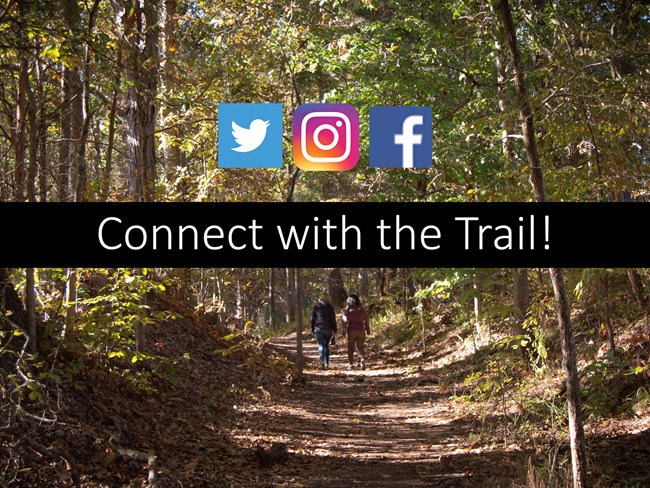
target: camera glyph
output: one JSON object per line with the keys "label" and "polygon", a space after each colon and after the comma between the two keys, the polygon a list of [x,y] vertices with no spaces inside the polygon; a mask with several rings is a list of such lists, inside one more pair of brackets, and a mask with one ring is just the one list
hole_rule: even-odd
{"label": "camera glyph", "polygon": [[313,104],[299,106],[295,113],[293,126],[294,132],[294,146],[293,151],[295,164],[305,171],[342,171],[351,169],[357,164],[358,158],[359,130],[359,118],[356,109],[350,105],[344,104]]}

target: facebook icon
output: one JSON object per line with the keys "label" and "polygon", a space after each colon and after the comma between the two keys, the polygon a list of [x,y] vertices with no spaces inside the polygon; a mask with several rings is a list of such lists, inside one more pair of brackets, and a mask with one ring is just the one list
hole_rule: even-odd
{"label": "facebook icon", "polygon": [[427,168],[432,166],[432,107],[370,107],[370,166],[377,168]]}

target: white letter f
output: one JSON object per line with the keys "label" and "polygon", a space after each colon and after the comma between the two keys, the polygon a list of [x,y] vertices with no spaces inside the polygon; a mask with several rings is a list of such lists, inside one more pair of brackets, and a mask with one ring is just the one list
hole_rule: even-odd
{"label": "white letter f", "polygon": [[402,145],[402,166],[405,168],[413,168],[414,162],[414,145],[420,145],[422,142],[422,134],[413,134],[414,127],[418,125],[423,125],[424,121],[422,115],[410,115],[403,121],[402,132],[403,133],[394,135],[394,143],[397,144]]}

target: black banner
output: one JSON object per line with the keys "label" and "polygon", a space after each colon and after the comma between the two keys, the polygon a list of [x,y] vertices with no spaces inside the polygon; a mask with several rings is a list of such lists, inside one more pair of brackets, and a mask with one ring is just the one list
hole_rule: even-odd
{"label": "black banner", "polygon": [[650,267],[650,252],[644,231],[650,217],[650,203],[399,203],[1,203],[0,212],[3,231],[0,238],[0,267],[586,267]]}

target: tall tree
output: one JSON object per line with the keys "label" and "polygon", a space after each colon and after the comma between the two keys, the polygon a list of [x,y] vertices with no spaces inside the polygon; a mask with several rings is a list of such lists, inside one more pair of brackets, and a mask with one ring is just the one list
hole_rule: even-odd
{"label": "tall tree", "polygon": [[26,320],[27,331],[30,337],[29,348],[30,346],[30,352],[35,353],[37,349],[36,313],[35,272],[34,268],[27,268],[26,271],[25,296]]}
{"label": "tall tree", "polygon": [[367,296],[369,291],[369,282],[370,284],[368,268],[359,268],[358,275],[358,282],[357,287],[358,293],[362,296]]}
{"label": "tall tree", "polygon": [[38,156],[39,198],[39,202],[46,202],[48,198],[48,175],[49,171],[48,164],[47,138],[48,118],[46,107],[46,101],[44,76],[42,62],[36,57],[34,67],[36,71],[37,86],[36,101],[38,109],[38,122],[37,126],[38,142]]}
{"label": "tall tree", "polygon": [[64,145],[62,150],[63,168],[61,168],[62,175],[60,185],[61,199],[77,199],[78,195],[77,187],[79,182],[79,165],[85,165],[86,147],[86,135],[84,135],[84,128],[86,121],[86,104],[87,98],[84,92],[84,83],[83,79],[88,77],[89,73],[83,73],[84,47],[85,43],[82,28],[81,8],[77,0],[64,0],[61,4],[63,16],[68,32],[66,40],[71,54],[64,69],[64,111],[62,117],[67,120],[62,121],[64,137],[69,136],[69,141],[63,141]]}
{"label": "tall tree", "polygon": [[66,311],[65,318],[65,334],[67,335],[73,332],[76,320],[77,306],[77,270],[73,268],[68,268],[67,271],[65,291],[65,307]]}
{"label": "tall tree", "polygon": [[636,269],[628,269],[627,272],[628,279],[635,299],[640,308],[645,310],[648,304],[648,299],[644,295],[644,286],[641,277]]}
{"label": "tall tree", "polygon": [[295,268],[296,283],[297,301],[299,305],[297,308],[296,333],[296,353],[296,375],[297,379],[302,380],[304,363],[302,333],[303,335],[303,309],[302,305],[303,291],[302,272],[301,268]]}
{"label": "tall tree", "polygon": [[512,268],[513,284],[513,304],[519,313],[514,317],[514,321],[519,333],[522,333],[521,325],[527,314],[530,303],[529,293],[528,272],[528,268]]}
{"label": "tall tree", "polygon": [[27,95],[29,88],[29,51],[24,48],[29,45],[28,38],[28,3],[24,0],[19,0],[18,5],[19,15],[17,23],[19,41],[22,45],[23,49],[19,49],[19,79],[16,100],[15,117],[12,134],[12,141],[14,148],[14,199],[22,202],[25,198],[25,188],[26,176],[25,165],[27,117],[28,104]]}
{"label": "tall tree", "polygon": [[477,270],[474,270],[472,277],[474,313],[474,324],[475,334],[482,334],[482,319],[483,313],[482,308],[482,288],[480,280],[477,274]]}
{"label": "tall tree", "polygon": [[[571,321],[570,305],[567,294],[563,271],[558,268],[549,268],[555,294],[558,319],[561,334],[562,362],[565,375],[574,488],[588,487],[587,464],[582,413],[582,403],[577,364],[574,336]],[[509,0],[496,0],[496,7],[499,14],[503,30],[510,52],[515,86],[524,142],[530,173],[530,178],[536,201],[541,202],[546,201],[546,194],[541,163],[538,152],[534,123],[534,117],[527,92],[515,28],[510,7]]]}
{"label": "tall tree", "polygon": [[287,323],[293,323],[295,319],[296,313],[296,306],[297,302],[296,297],[296,279],[295,268],[286,268],[287,288],[287,308],[286,319]]}
{"label": "tall tree", "polygon": [[276,324],[275,294],[275,268],[269,268],[268,289],[268,293],[269,319],[269,324],[271,328],[275,328]]}
{"label": "tall tree", "polygon": [[126,117],[126,135],[129,165],[128,169],[129,183],[129,193],[132,199],[138,201],[153,201],[155,197],[155,188],[157,171],[155,138],[157,117],[157,100],[159,81],[159,41],[160,33],[159,16],[162,0],[112,0],[116,21],[121,38],[125,57],[124,63],[128,85]]}
{"label": "tall tree", "polygon": [[377,278],[378,284],[377,284],[379,296],[382,297],[386,296],[385,295],[386,279],[387,272],[387,268],[378,268],[377,273]]}
{"label": "tall tree", "polygon": [[168,179],[171,179],[181,162],[180,140],[181,136],[181,124],[173,122],[171,129],[166,129],[169,120],[174,120],[169,115],[178,109],[179,103],[174,103],[170,109],[170,114],[166,113],[165,107],[168,102],[168,87],[177,82],[174,58],[177,51],[176,28],[176,13],[178,5],[178,0],[165,0],[161,3],[160,20],[161,29],[160,34],[160,91],[161,95],[160,99],[159,121],[162,128],[160,133],[161,147],[163,158],[163,165],[166,169]]}
{"label": "tall tree", "polygon": [[[38,174],[38,107],[37,102],[32,85],[31,77],[28,76],[28,81],[25,87],[28,101],[28,108],[27,112],[29,140],[29,163],[26,182],[27,184],[27,200],[30,202],[36,202],[36,182]],[[38,57],[31,63],[34,72],[37,72]]]}

